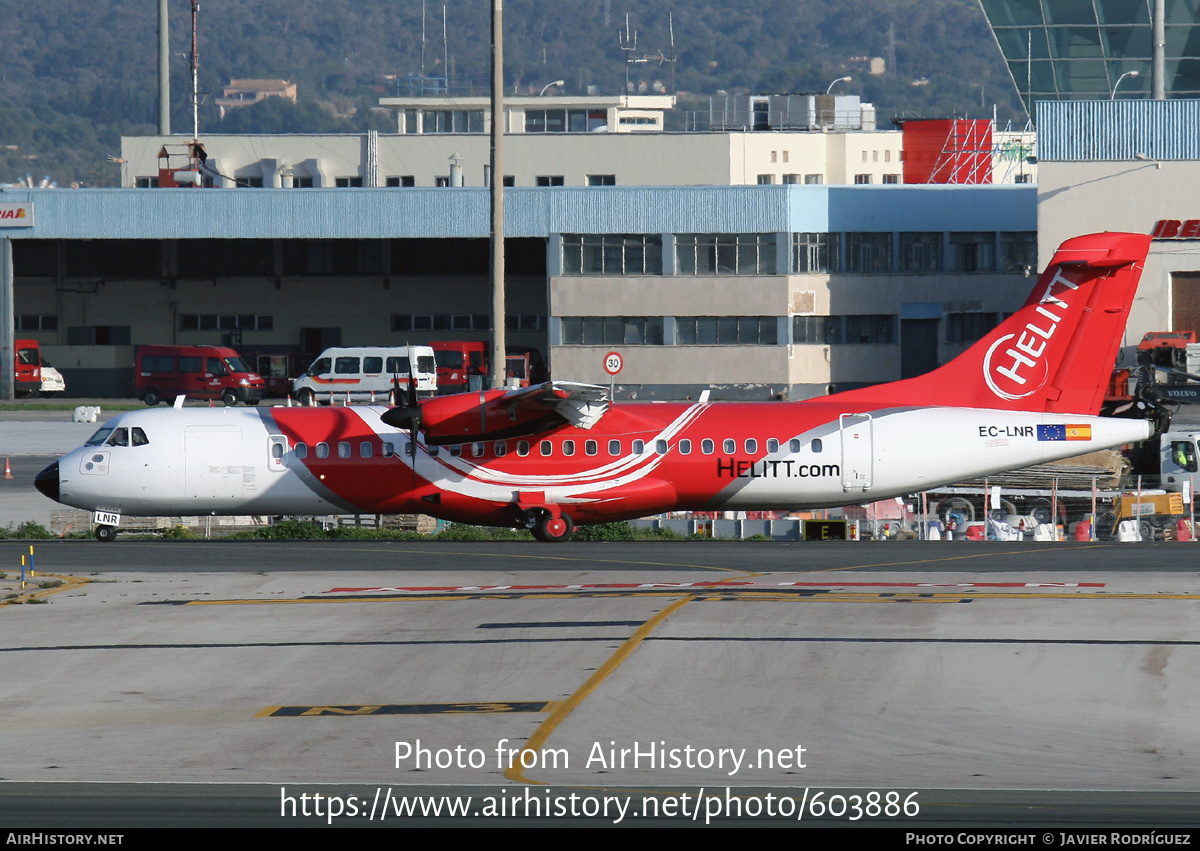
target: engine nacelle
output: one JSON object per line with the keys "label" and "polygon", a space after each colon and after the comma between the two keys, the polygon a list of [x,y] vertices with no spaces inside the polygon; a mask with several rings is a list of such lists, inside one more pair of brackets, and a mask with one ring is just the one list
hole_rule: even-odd
{"label": "engine nacelle", "polygon": [[550,407],[506,405],[499,400],[510,392],[506,388],[430,398],[420,402],[420,427],[428,445],[447,445],[474,441],[502,439],[541,432],[566,421]]}

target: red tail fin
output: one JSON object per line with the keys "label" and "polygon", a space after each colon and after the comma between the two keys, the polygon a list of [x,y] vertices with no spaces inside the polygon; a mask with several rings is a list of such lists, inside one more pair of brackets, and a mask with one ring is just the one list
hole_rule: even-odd
{"label": "red tail fin", "polygon": [[1106,233],[1073,238],[1062,244],[1022,308],[953,361],[925,375],[885,385],[839,394],[838,399],[870,400],[882,407],[918,405],[968,407],[1097,415],[1099,411],[1150,244],[1148,234]]}

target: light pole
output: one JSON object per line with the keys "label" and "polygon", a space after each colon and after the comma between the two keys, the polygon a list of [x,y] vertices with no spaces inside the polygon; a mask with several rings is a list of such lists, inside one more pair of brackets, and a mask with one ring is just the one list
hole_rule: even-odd
{"label": "light pole", "polygon": [[852,80],[852,76],[848,75],[836,79],[831,82],[827,88],[826,95],[830,94],[833,87],[837,84],[843,82],[848,82]]}
{"label": "light pole", "polygon": [[547,90],[551,87],[560,87],[565,84],[565,80],[558,80],[548,83],[539,93],[539,97],[543,96]]}
{"label": "light pole", "polygon": [[1135,70],[1131,70],[1122,74],[1114,85],[1110,95],[1110,100],[1114,100],[1117,89],[1123,80],[1127,77],[1136,77],[1140,76],[1139,71]]}

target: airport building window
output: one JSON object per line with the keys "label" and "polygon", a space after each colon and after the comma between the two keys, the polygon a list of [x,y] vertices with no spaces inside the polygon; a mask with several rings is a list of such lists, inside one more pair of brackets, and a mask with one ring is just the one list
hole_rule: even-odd
{"label": "airport building window", "polygon": [[[422,314],[413,315],[403,314],[391,314],[391,330],[403,332],[410,331],[453,331],[470,330],[485,331],[490,330],[491,324],[489,315],[445,314],[432,315]],[[506,318],[506,328],[511,331],[544,331],[547,327],[547,317],[539,314],[508,314]]]}
{"label": "airport building window", "polygon": [[908,273],[936,273],[942,271],[943,237],[942,232],[904,232],[899,235],[900,261],[900,271]]}
{"label": "airport building window", "polygon": [[662,275],[662,236],[657,234],[563,234],[563,273],[569,275]]}
{"label": "airport building window", "polygon": [[249,330],[268,331],[273,330],[273,315],[243,315],[181,314],[180,319],[180,330],[188,331],[227,330]]}
{"label": "airport building window", "polygon": [[579,109],[574,110],[554,109],[526,109],[525,114],[525,133],[560,132],[585,133],[607,122],[607,113],[602,110],[591,111]]}
{"label": "airport building window", "polygon": [[415,177],[411,175],[404,175],[402,176],[388,176],[385,180],[385,186],[395,188],[415,187]]}
{"label": "airport building window", "polygon": [[854,273],[884,273],[892,271],[892,234],[888,232],[848,232],[846,236],[846,255],[844,271]]}
{"label": "airport building window", "polygon": [[882,183],[886,185],[897,185],[901,183],[901,175],[893,173],[894,174],[884,174],[882,177]]}
{"label": "airport building window", "polygon": [[793,342],[798,345],[873,344],[896,344],[896,317],[892,315],[849,315],[845,316],[793,316]]}
{"label": "airport building window", "polygon": [[793,237],[793,270],[797,273],[830,273],[839,271],[839,233],[795,233]]}
{"label": "airport building window", "polygon": [[542,175],[536,177],[535,185],[539,187],[555,187],[564,185],[564,176],[560,175]]}
{"label": "airport building window", "polygon": [[363,185],[363,178],[360,176],[349,176],[347,177],[339,177],[335,178],[335,186],[338,188],[361,188]]}
{"label": "airport building window", "polygon": [[991,232],[951,232],[950,238],[952,257],[952,272],[972,272],[993,271],[995,267],[995,234]]}
{"label": "airport building window", "polygon": [[678,275],[769,275],[775,273],[775,233],[752,233],[748,234],[681,234],[676,237],[676,267]]}
{"label": "airport building window", "polygon": [[58,327],[58,319],[56,315],[46,315],[18,315],[14,317],[16,331],[56,331]]}
{"label": "airport building window", "polygon": [[676,343],[682,345],[775,345],[779,343],[777,318],[773,316],[726,316],[718,317],[699,316],[695,317],[676,317]]}
{"label": "airport building window", "polygon": [[606,345],[615,344],[638,345],[664,345],[664,322],[662,317],[562,317],[562,345]]}
{"label": "airport building window", "polygon": [[426,134],[441,133],[476,133],[480,134],[484,132],[484,110],[422,110],[421,132]]}
{"label": "airport building window", "polygon": [[1036,272],[1038,268],[1037,261],[1037,232],[1000,232],[1000,256],[999,269],[1007,271],[1023,271],[1027,269]]}
{"label": "airport building window", "polygon": [[[856,174],[854,177],[854,183],[857,185],[870,185],[873,181],[873,176],[870,174]],[[864,156],[865,158],[865,151]]]}
{"label": "airport building window", "polygon": [[587,186],[616,186],[616,176],[613,174],[589,174],[587,177]]}
{"label": "airport building window", "polygon": [[979,340],[999,323],[1000,315],[996,313],[972,312],[946,313],[946,343],[970,343]]}

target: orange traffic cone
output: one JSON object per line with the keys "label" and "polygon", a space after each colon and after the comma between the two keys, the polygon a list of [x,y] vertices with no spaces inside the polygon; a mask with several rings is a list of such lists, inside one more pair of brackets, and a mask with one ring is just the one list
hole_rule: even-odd
{"label": "orange traffic cone", "polygon": [[6,457],[5,462],[4,474],[4,478],[11,480],[13,477],[11,471],[10,462],[8,457]]}

